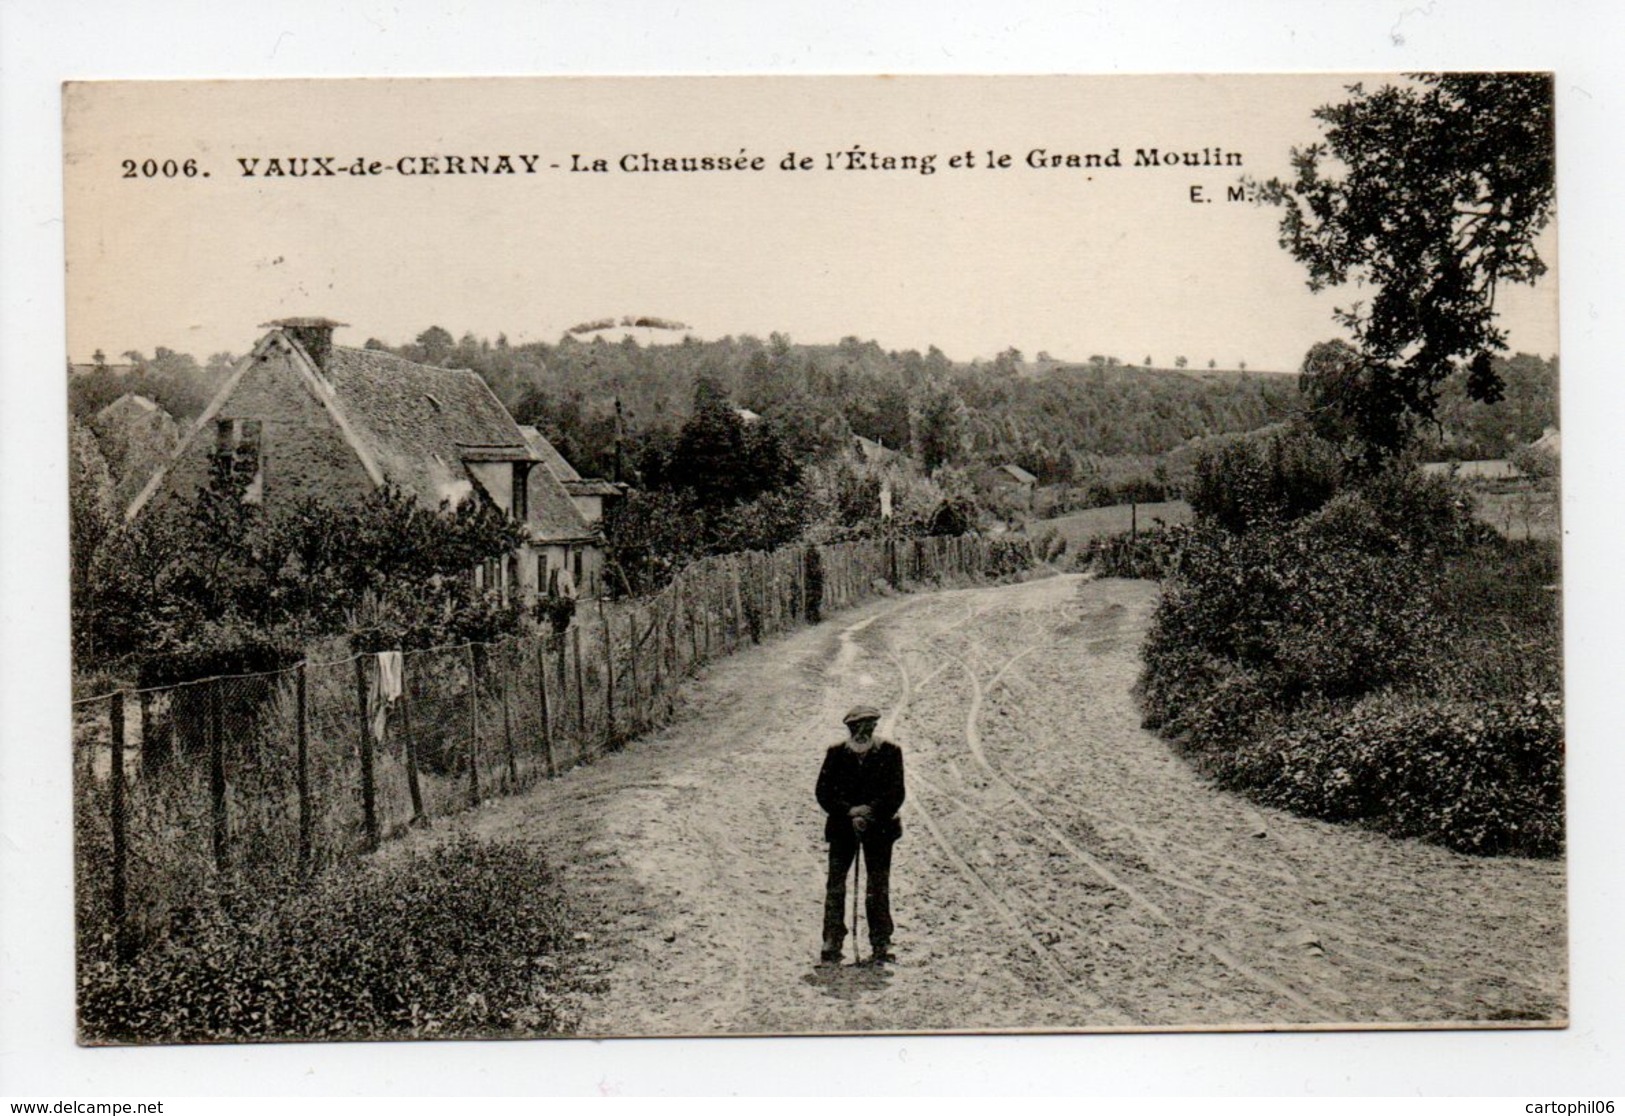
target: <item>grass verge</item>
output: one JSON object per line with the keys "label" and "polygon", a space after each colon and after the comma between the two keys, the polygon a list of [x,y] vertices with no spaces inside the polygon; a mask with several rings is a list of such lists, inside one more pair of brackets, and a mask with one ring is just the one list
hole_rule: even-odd
{"label": "grass verge", "polygon": [[588,963],[574,944],[572,916],[559,897],[553,871],[537,850],[512,842],[482,842],[463,836],[435,849],[328,873],[305,891],[275,897],[219,893],[163,942],[122,963],[101,948],[81,954],[78,976],[80,1041],[93,1044],[542,1036],[570,1032],[576,1021],[574,1003],[589,988]]}

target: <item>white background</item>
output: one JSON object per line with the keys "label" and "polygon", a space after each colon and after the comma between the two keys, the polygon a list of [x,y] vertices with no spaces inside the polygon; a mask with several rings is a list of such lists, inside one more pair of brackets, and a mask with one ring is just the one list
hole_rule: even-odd
{"label": "white background", "polygon": [[[1625,1052],[1618,788],[1625,787],[1617,704],[1622,664],[1617,555],[1625,552],[1618,508],[1621,335],[1618,277],[1622,114],[1621,20],[1608,0],[1574,3],[1080,3],[748,3],[270,2],[243,6],[167,0],[136,3],[0,0],[0,158],[4,164],[0,281],[0,996],[0,1095],[61,1097],[268,1094],[914,1093],[1491,1094],[1578,1098],[1619,1089]],[[1557,71],[1571,815],[1572,1026],[1567,1032],[904,1038],[268,1046],[94,1051],[74,1047],[67,723],[68,671],[59,86],[63,79],[477,74],[1221,72],[1546,68]]]}

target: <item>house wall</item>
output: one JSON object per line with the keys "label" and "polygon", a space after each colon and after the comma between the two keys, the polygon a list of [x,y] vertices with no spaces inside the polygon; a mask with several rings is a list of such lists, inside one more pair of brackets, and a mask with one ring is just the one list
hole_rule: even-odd
{"label": "house wall", "polygon": [[467,467],[487,493],[495,505],[504,511],[510,511],[512,507],[514,466],[512,462],[468,462]]}
{"label": "house wall", "polygon": [[[574,581],[577,597],[596,598],[601,592],[604,566],[602,548],[590,543],[549,544],[536,548],[536,554],[545,561],[545,568],[539,568],[536,557],[530,558],[528,576],[533,579],[539,575],[539,581],[535,581],[535,592],[545,593],[550,582],[550,574],[554,571],[569,570]],[[580,572],[577,577],[578,564]]]}
{"label": "house wall", "polygon": [[590,527],[597,527],[601,523],[603,511],[603,497],[594,495],[572,495],[571,499]]}
{"label": "house wall", "polygon": [[259,419],[262,423],[264,498],[268,506],[309,496],[331,503],[348,502],[365,496],[375,488],[360,460],[289,355],[270,351],[246,371],[217,414],[191,433],[166,477],[162,492],[187,498],[210,482],[216,419]]}
{"label": "house wall", "polygon": [[580,591],[583,596],[596,598],[603,592],[604,566],[603,552],[598,546],[585,545],[578,548],[581,553],[583,572]]}

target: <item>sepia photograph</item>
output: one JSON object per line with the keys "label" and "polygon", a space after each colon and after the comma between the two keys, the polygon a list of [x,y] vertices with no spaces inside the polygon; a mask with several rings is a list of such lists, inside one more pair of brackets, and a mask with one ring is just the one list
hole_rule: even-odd
{"label": "sepia photograph", "polygon": [[1348,74],[84,81],[62,89],[67,331],[66,397],[72,670],[73,995],[82,1046],[593,1037],[1566,1028],[1570,1005],[1554,74],[1511,71]]}

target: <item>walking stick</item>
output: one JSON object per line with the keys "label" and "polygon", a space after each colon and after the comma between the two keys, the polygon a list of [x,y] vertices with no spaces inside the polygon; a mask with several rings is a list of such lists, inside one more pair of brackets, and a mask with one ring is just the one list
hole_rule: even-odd
{"label": "walking stick", "polygon": [[861,892],[861,864],[863,856],[863,848],[860,835],[857,842],[854,859],[853,906],[852,937],[854,942],[854,964],[861,964],[861,946],[858,917],[859,903]]}

